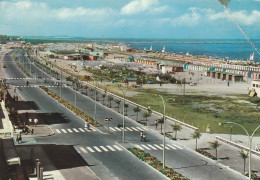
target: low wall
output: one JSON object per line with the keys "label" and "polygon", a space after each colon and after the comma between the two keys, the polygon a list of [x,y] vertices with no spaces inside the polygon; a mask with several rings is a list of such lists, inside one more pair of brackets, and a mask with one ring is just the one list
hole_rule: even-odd
{"label": "low wall", "polygon": [[[245,151],[249,151],[249,148],[244,146],[228,140],[220,137],[218,136],[216,136],[216,140],[218,140],[222,142],[232,146],[240,149]],[[251,153],[256,155],[259,156],[260,156],[260,152],[254,151],[256,150],[251,150]]]}

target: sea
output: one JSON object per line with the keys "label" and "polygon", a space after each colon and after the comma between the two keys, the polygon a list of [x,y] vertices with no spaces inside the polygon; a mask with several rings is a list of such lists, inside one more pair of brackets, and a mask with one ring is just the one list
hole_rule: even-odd
{"label": "sea", "polygon": [[[29,40],[47,40],[62,41],[66,42],[70,41],[75,42],[93,42],[97,41],[103,43],[118,43],[125,44],[131,47],[131,48],[143,50],[143,49],[150,50],[151,46],[153,51],[157,51],[161,52],[165,46],[165,52],[180,54],[200,55],[204,55],[210,57],[232,60],[242,60],[247,61],[254,52],[254,58],[255,62],[260,62],[260,56],[250,43],[244,39],[146,39],[124,38],[92,38],[76,37],[66,36],[62,37],[48,36],[38,36],[36,37],[24,37],[24,39]],[[260,51],[260,39],[251,40],[254,44],[256,48]]]}

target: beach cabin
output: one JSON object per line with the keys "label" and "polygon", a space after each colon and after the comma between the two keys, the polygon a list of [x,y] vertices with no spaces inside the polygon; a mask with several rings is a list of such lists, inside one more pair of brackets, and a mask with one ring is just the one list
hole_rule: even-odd
{"label": "beach cabin", "polygon": [[137,78],[126,78],[126,80],[125,80],[127,84],[127,86],[129,86],[133,87],[137,85]]}
{"label": "beach cabin", "polygon": [[260,80],[253,80],[251,83],[251,89],[249,93],[249,96],[254,97],[255,96],[260,97]]}

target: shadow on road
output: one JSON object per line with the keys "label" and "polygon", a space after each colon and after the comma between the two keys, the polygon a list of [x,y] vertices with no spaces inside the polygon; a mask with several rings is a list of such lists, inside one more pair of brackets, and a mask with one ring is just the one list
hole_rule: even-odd
{"label": "shadow on road", "polygon": [[55,170],[68,169],[77,167],[88,166],[88,165],[76,151],[73,147],[72,145],[62,145],[49,144],[45,145],[24,145],[16,146],[18,155],[21,159],[21,163],[23,168],[28,174],[32,174],[35,167],[35,162],[38,158],[40,162],[40,166],[44,168],[42,169],[45,171],[51,171]]}

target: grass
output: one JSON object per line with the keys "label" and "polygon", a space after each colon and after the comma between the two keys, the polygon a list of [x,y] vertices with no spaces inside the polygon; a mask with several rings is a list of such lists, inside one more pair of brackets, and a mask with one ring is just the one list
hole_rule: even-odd
{"label": "grass", "polygon": [[[249,133],[252,133],[255,128],[260,124],[260,119],[259,121],[260,114],[258,104],[254,104],[242,103],[237,102],[238,98],[245,101],[252,102],[258,102],[260,105],[260,98],[254,99],[244,96],[224,97],[220,96],[195,95],[171,95],[151,89],[143,89],[139,91],[139,94],[133,97],[129,97],[130,100],[142,105],[146,107],[151,106],[152,110],[162,112],[163,108],[162,103],[160,98],[155,96],[151,99],[151,94],[161,94],[165,98],[173,98],[176,100],[173,102],[169,102],[166,109],[167,115],[189,124],[194,126],[198,128],[201,132],[205,132],[207,126],[210,125],[212,133],[230,133],[230,128],[231,126],[227,125],[223,127],[217,124],[229,121],[238,123],[242,125],[247,129]],[[232,125],[232,133],[235,134],[246,134],[240,127]],[[260,130],[255,134],[256,135],[260,135]]]}

